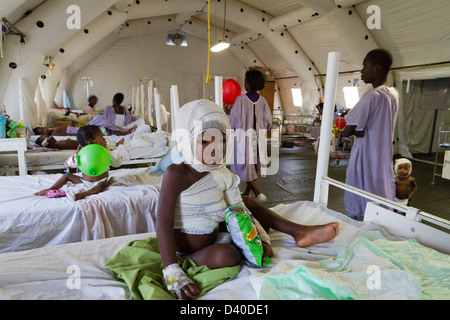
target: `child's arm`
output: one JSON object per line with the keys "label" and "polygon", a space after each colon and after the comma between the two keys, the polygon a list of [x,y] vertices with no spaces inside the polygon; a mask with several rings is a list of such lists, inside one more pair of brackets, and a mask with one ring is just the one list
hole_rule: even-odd
{"label": "child's arm", "polygon": [[410,184],[411,188],[412,188],[408,198],[409,202],[410,201],[417,190],[417,185],[414,178],[412,177],[410,177]]}
{"label": "child's arm", "polygon": [[110,186],[113,181],[113,178],[108,178],[110,179],[104,180],[100,182],[92,188],[84,192],[79,193],[74,195],[74,199],[75,201],[80,200],[90,195],[97,194],[102,192]]}
{"label": "child's arm", "polygon": [[70,173],[69,174],[65,174],[61,176],[61,178],[57,180],[57,181],[54,185],[47,189],[42,190],[38,192],[34,193],[34,195],[39,195],[44,196],[51,190],[55,190],[59,189],[63,186],[69,181],[73,182],[74,183],[80,183],[81,181],[80,177],[73,175],[75,174]]}
{"label": "child's arm", "polygon": [[198,295],[199,291],[197,286],[184,274],[183,270],[179,267],[176,255],[176,247],[174,231],[174,225],[175,207],[177,199],[181,192],[182,187],[181,183],[183,175],[181,171],[182,169],[175,165],[171,165],[166,170],[164,175],[158,204],[157,221],[157,234],[158,244],[164,266],[163,275],[168,289],[176,294],[180,298],[180,289],[185,288],[184,293],[187,298],[193,298]]}

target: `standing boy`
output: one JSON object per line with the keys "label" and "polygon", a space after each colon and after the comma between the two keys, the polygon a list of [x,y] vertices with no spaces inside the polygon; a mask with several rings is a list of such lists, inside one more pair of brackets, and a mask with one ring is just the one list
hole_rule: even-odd
{"label": "standing boy", "polygon": [[[362,72],[362,80],[366,83],[371,83],[374,89],[364,94],[359,101],[346,117],[346,126],[343,132],[344,137],[355,135],[356,137],[351,153],[346,175],[346,183],[352,186],[383,197],[393,201],[395,192],[393,165],[393,138],[399,99],[398,90],[387,86],[387,79],[393,60],[390,52],[384,49],[376,49],[369,52],[364,59]],[[347,215],[359,221],[363,221],[367,199],[350,192],[346,192],[344,200]]]}

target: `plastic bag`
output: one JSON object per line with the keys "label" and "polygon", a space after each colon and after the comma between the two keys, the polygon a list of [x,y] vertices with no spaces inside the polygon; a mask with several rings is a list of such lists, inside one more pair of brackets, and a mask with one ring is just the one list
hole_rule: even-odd
{"label": "plastic bag", "polygon": [[237,206],[235,207],[228,207],[225,211],[225,221],[229,232],[235,245],[241,250],[247,260],[252,264],[256,266],[263,267],[269,264],[271,261],[268,256],[263,263],[262,260],[264,253],[261,239],[252,216],[246,207]]}

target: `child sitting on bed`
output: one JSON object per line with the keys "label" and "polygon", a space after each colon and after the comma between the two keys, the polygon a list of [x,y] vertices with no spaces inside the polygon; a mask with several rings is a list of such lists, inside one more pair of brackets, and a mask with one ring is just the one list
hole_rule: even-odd
{"label": "child sitting on bed", "polygon": [[402,204],[409,206],[412,198],[416,191],[417,187],[415,180],[411,175],[412,169],[412,163],[408,159],[403,158],[395,160],[395,186],[396,188],[395,201]]}
{"label": "child sitting on bed", "polygon": [[[89,176],[83,173],[81,177],[67,171],[54,185],[47,189],[45,189],[34,194],[44,196],[51,190],[58,190],[69,182],[76,184],[80,184],[86,181],[96,183],[94,187],[84,192],[75,194],[74,201],[79,200],[93,194],[97,194],[105,190],[111,182],[108,178],[109,174],[109,170],[98,176]],[[77,140],[80,146],[83,147],[90,144],[99,144],[106,148],[106,141],[100,128],[96,126],[87,125],[79,129],[77,136]],[[76,165],[76,153],[67,160],[65,164],[66,168]]]}
{"label": "child sitting on bed", "polygon": [[175,137],[184,137],[180,148],[185,160],[181,163],[168,166],[163,177],[158,204],[157,219],[157,239],[164,266],[163,274],[168,290],[179,298],[191,299],[199,295],[199,288],[183,271],[177,263],[177,252],[181,252],[198,265],[205,265],[211,269],[237,265],[241,260],[241,252],[230,243],[216,243],[219,231],[219,223],[224,223],[224,213],[227,206],[247,206],[258,222],[255,222],[262,239],[265,258],[274,255],[270,246],[270,239],[263,228],[271,228],[292,235],[298,247],[305,247],[333,239],[338,234],[338,222],[317,226],[303,226],[285,219],[249,197],[242,198],[239,189],[240,179],[225,167],[225,155],[230,154],[230,144],[225,143],[230,127],[227,117],[219,106],[209,100],[196,100],[185,105],[177,112]]}

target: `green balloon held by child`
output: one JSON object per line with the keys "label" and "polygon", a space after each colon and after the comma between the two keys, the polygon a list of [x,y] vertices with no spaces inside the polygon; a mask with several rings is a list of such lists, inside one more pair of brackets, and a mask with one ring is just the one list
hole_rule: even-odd
{"label": "green balloon held by child", "polygon": [[100,145],[96,144],[89,144],[80,150],[77,156],[78,163],[78,167],[81,172],[89,176],[98,176],[104,173],[109,170],[110,163],[111,161],[109,153],[106,148]]}

